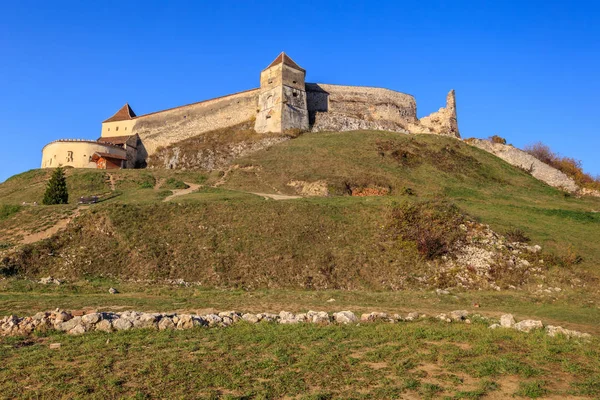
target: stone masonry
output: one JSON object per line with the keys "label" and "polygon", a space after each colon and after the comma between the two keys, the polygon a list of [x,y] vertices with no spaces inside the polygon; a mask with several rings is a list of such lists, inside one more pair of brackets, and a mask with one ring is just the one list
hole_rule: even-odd
{"label": "stone masonry", "polygon": [[[449,94],[446,107],[428,117],[418,120],[416,112],[416,102],[413,96],[384,88],[334,85],[321,83],[305,83],[306,71],[295,62],[286,53],[281,53],[260,75],[260,88],[143,115],[136,115],[128,104],[119,109],[115,114],[103,122],[99,142],[105,142],[112,138],[120,138],[125,142],[130,137],[140,138],[135,146],[130,146],[136,154],[127,154],[127,168],[134,166],[144,166],[147,157],[155,153],[158,149],[214,130],[232,127],[248,121],[254,121],[254,127],[257,133],[271,132],[284,134],[295,131],[345,131],[361,129],[393,131],[403,133],[426,133],[450,135],[460,137],[457,124],[454,91]],[[60,151],[77,153],[75,157],[83,157],[83,152],[71,149],[68,141],[62,141]]]}

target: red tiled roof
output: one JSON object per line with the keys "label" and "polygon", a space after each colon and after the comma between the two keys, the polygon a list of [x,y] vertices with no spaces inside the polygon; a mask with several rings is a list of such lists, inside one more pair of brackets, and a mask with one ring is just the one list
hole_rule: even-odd
{"label": "red tiled roof", "polygon": [[270,68],[281,63],[282,63],[296,69],[303,71],[306,71],[297,64],[284,52],[282,52],[266,69]]}
{"label": "red tiled roof", "polygon": [[122,121],[126,120],[130,120],[136,117],[136,115],[127,102],[123,107],[118,110],[113,116],[104,121],[102,123],[109,122]]}
{"label": "red tiled roof", "polygon": [[107,158],[122,160],[126,160],[127,158],[124,156],[119,155],[110,153],[100,152],[95,152],[92,157],[93,159],[101,157],[106,159]]}
{"label": "red tiled roof", "polygon": [[130,136],[125,136],[105,137],[100,137],[97,142],[104,143],[114,144],[117,145],[124,144],[134,135],[128,135]]}

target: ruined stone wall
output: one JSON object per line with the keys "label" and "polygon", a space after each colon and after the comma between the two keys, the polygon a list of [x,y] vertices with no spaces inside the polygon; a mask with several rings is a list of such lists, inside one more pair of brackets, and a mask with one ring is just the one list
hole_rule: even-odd
{"label": "ruined stone wall", "polygon": [[147,155],[153,154],[158,147],[169,145],[206,132],[239,124],[255,118],[257,112],[258,88],[248,91],[176,108],[139,116],[134,119],[135,123],[132,130],[133,134],[137,133],[143,143]]}
{"label": "ruined stone wall", "polygon": [[460,137],[458,128],[456,108],[455,91],[451,90],[447,96],[446,103],[446,107],[442,107],[438,111],[420,119],[418,124],[425,129],[419,132],[419,126],[415,127],[415,133],[429,133],[432,131],[435,133],[440,134],[457,137]]}
{"label": "ruined stone wall", "polygon": [[406,131],[407,126],[418,122],[416,115],[416,102],[413,96],[387,89],[380,88],[307,83],[306,87],[309,113],[313,131],[335,130],[374,129],[382,129],[396,131]]}
{"label": "ruined stone wall", "polygon": [[487,140],[477,139],[469,139],[465,142],[489,152],[497,156],[510,164],[529,171],[533,177],[544,182],[553,187],[564,189],[571,192],[575,192],[579,190],[578,186],[576,185],[575,181],[562,172],[542,162],[524,151],[509,145],[505,145],[498,143],[493,143]]}

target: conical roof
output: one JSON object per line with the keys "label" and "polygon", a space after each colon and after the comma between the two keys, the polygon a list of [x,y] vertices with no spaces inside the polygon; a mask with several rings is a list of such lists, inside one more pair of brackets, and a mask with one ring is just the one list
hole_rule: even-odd
{"label": "conical roof", "polygon": [[296,69],[303,71],[306,71],[302,68],[296,63],[284,52],[281,52],[277,57],[266,69],[270,68],[281,63],[282,63]]}
{"label": "conical roof", "polygon": [[127,102],[123,107],[122,107],[111,117],[104,121],[102,122],[112,122],[119,121],[130,120],[136,117],[136,115]]}

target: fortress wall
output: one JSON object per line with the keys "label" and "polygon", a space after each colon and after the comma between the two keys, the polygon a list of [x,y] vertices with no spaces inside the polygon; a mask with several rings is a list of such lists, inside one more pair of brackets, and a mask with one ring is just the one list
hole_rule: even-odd
{"label": "fortress wall", "polygon": [[54,168],[60,166],[71,166],[75,168],[97,168],[96,163],[90,160],[90,157],[96,152],[115,154],[121,156],[126,156],[126,150],[112,146],[102,144],[93,141],[77,140],[64,140],[52,142],[45,146],[42,150],[42,163],[41,168]]}
{"label": "fortress wall", "polygon": [[248,91],[222,97],[202,102],[144,115],[134,118],[135,124],[131,132],[138,134],[144,145],[147,155],[153,154],[159,146],[166,146],[212,130],[224,128],[242,123],[256,117],[259,89],[253,89]]}
{"label": "fortress wall", "polygon": [[413,96],[387,89],[370,87],[315,84],[307,83],[306,88],[309,100],[308,107],[310,113],[326,111],[332,113],[340,114],[368,121],[389,121],[401,125],[417,122],[416,111],[416,102]]}

